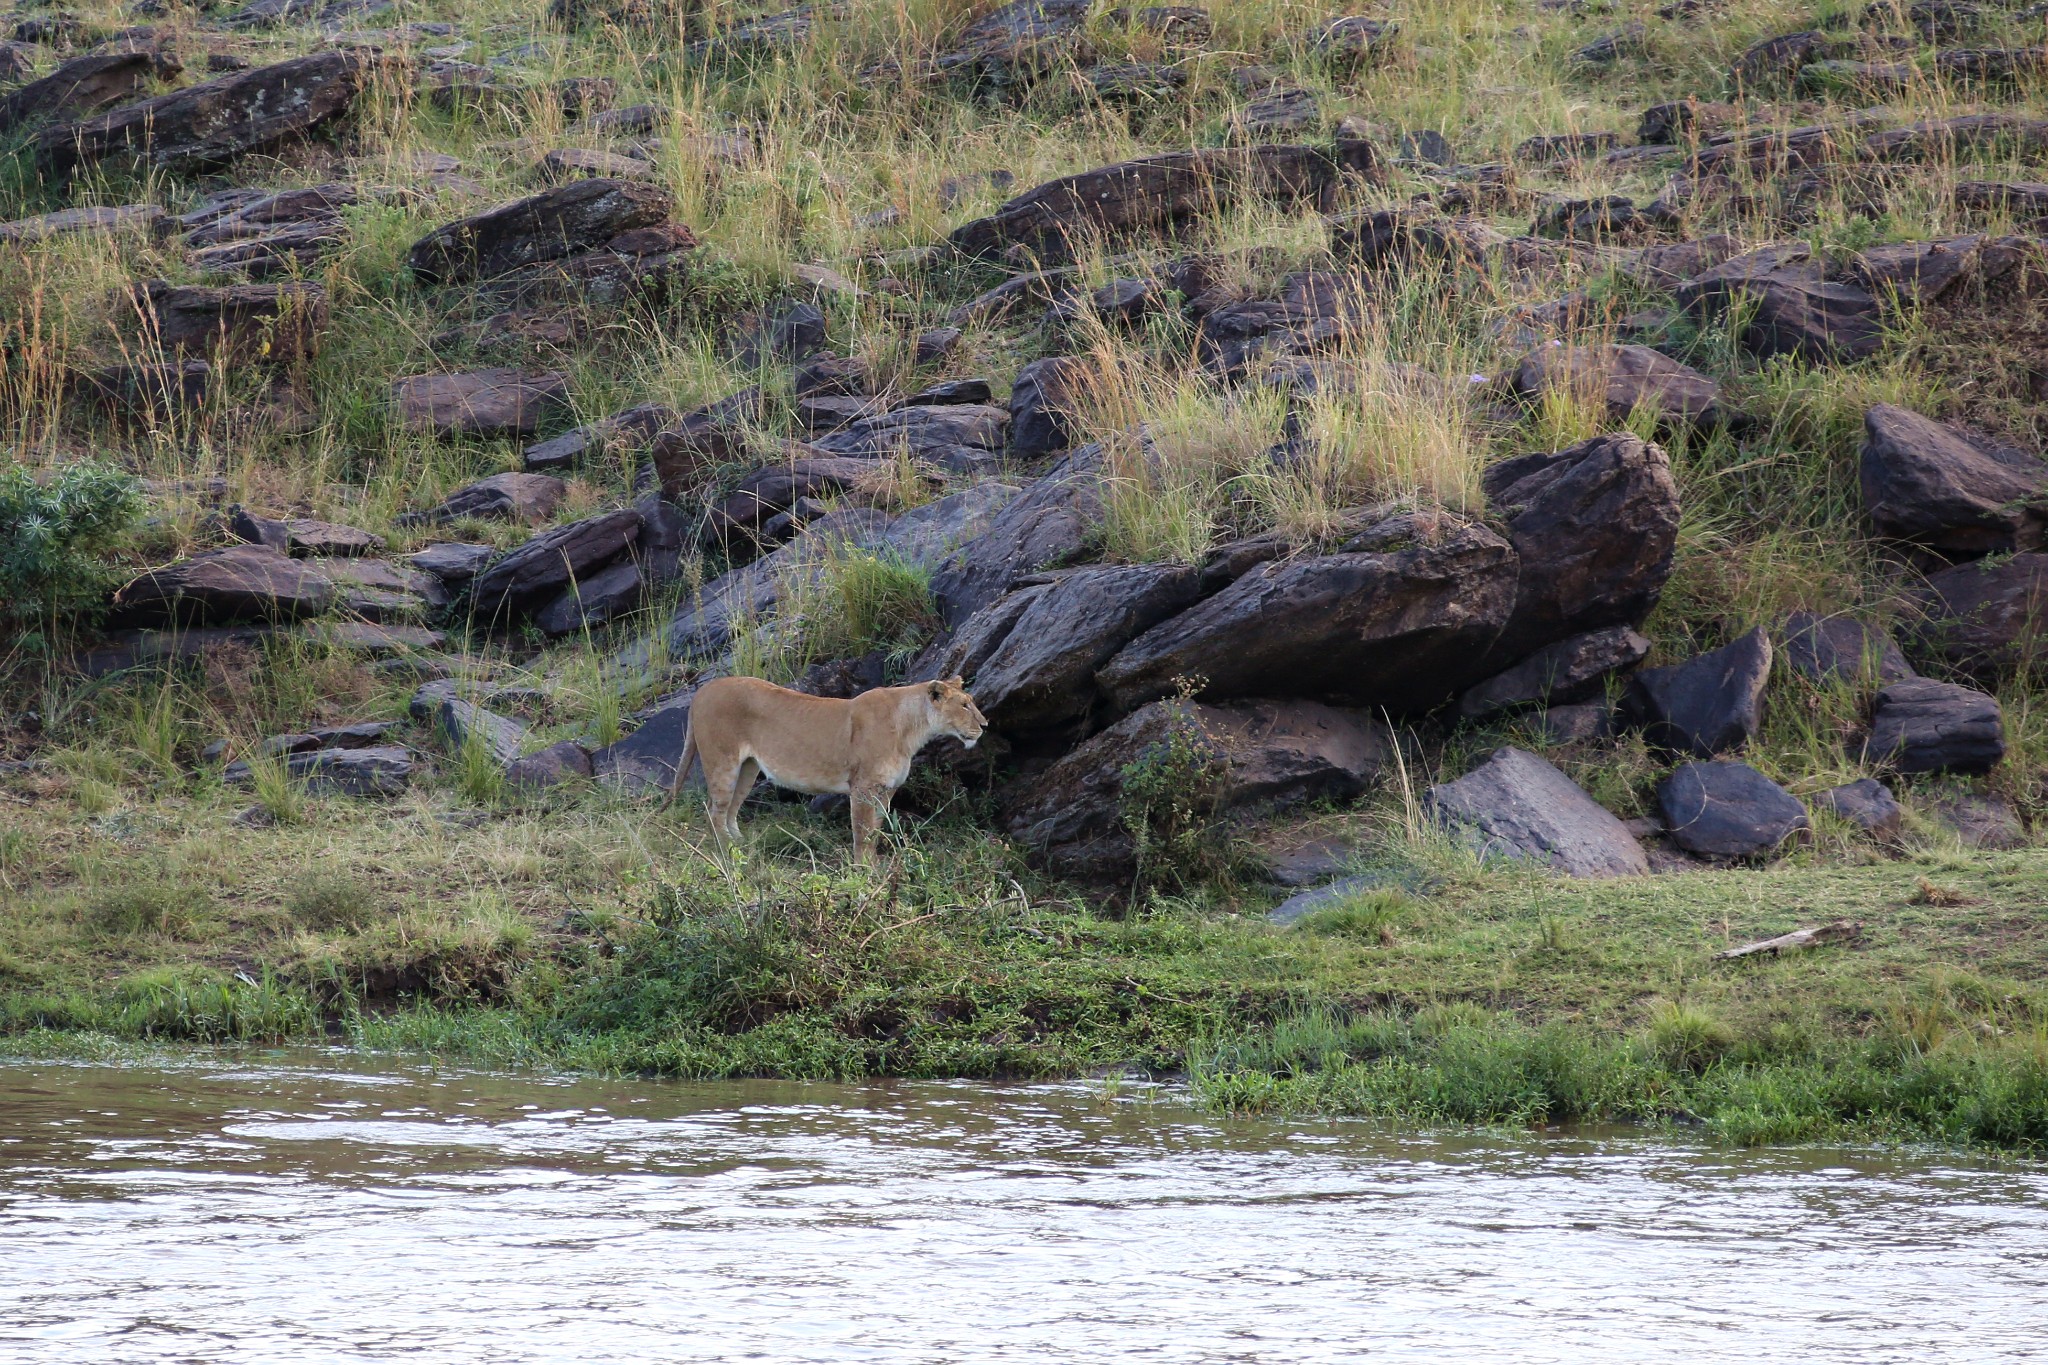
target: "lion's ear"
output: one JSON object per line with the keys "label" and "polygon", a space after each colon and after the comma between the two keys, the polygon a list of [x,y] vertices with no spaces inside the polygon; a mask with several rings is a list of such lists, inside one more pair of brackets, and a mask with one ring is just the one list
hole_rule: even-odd
{"label": "lion's ear", "polygon": [[935,702],[941,699],[943,692],[943,685],[938,682],[932,682],[928,688],[928,694],[930,699]]}
{"label": "lion's ear", "polygon": [[955,675],[947,681],[951,687],[958,689],[964,688],[964,678],[960,675]]}

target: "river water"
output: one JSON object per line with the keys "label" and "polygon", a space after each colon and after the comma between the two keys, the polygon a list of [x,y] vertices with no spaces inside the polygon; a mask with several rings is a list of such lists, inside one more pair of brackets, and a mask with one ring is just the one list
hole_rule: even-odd
{"label": "river water", "polygon": [[1738,1152],[1644,1136],[1399,1136],[1361,1123],[1222,1120],[1189,1107],[1170,1091],[1102,1086],[671,1084],[477,1074],[319,1054],[269,1052],[130,1066],[40,1063],[0,1066],[0,1362],[841,1362],[1189,1362],[1988,1361],[2048,1358],[2048,1167],[1917,1155],[1809,1150]]}

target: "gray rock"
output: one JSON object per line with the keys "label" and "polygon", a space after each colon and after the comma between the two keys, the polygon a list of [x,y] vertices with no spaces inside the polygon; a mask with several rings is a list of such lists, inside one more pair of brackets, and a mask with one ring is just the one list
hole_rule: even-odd
{"label": "gray rock", "polygon": [[175,285],[153,279],[131,294],[151,340],[166,350],[215,355],[225,353],[245,364],[290,365],[312,357],[330,316],[325,288],[312,280],[226,286]]}
{"label": "gray rock", "polygon": [[532,472],[574,468],[601,455],[620,454],[646,449],[661,431],[683,421],[682,415],[666,404],[656,402],[637,405],[594,423],[586,424],[562,435],[526,446],[521,457],[523,469]]}
{"label": "gray rock", "polygon": [[143,233],[154,235],[168,228],[170,219],[161,208],[151,203],[119,206],[92,206],[61,210],[0,224],[0,244],[30,245],[61,235],[84,232],[114,234]]}
{"label": "gray rock", "polygon": [[1525,750],[1503,747],[1484,764],[1453,782],[1429,788],[1423,805],[1442,824],[1469,837],[1487,854],[1541,862],[1576,878],[1647,875],[1650,866],[1640,846],[1620,821],[1552,765]]}
{"label": "gray rock", "polygon": [[534,525],[551,517],[568,489],[565,483],[554,476],[526,473],[501,473],[457,489],[433,509],[399,517],[401,525],[437,525],[463,518],[519,521]]}
{"label": "gray rock", "polygon": [[1609,737],[1612,732],[1612,714],[1606,702],[1587,702],[1561,706],[1551,706],[1531,716],[1526,722],[1532,732],[1550,744],[1565,744]]}
{"label": "gray rock", "polygon": [[859,417],[843,428],[811,441],[816,448],[838,456],[875,457],[890,456],[905,450],[919,459],[936,459],[959,446],[982,451],[1001,451],[1005,431],[1011,420],[1009,413],[993,405],[949,402],[900,407]]}
{"label": "gray rock", "polygon": [[732,348],[739,363],[751,369],[771,362],[800,359],[822,349],[826,338],[826,317],[818,306],[807,301],[785,300],[757,312],[743,315],[735,320]]}
{"label": "gray rock", "polygon": [[454,542],[431,544],[407,558],[416,569],[434,574],[452,589],[468,582],[497,556],[498,550],[491,545]]}
{"label": "gray rock", "polygon": [[667,224],[675,204],[667,189],[630,180],[591,178],[572,181],[507,205],[445,225],[414,244],[406,259],[413,274],[425,284],[447,284],[504,277],[542,262],[558,261],[604,247],[624,234]]}
{"label": "gray rock", "polygon": [[1780,647],[1793,670],[1813,681],[1857,684],[1869,678],[1887,684],[1917,676],[1889,635],[1880,628],[1843,616],[1822,617],[1810,612],[1796,612],[1787,617],[1779,632]]}
{"label": "gray rock", "polygon": [[1977,273],[1984,240],[1982,236],[1969,235],[1952,238],[1890,244],[1865,249],[1854,258],[1849,267],[1851,277],[1883,301],[1917,305],[1937,301]]}
{"label": "gray rock", "polygon": [[1009,441],[1012,458],[1033,461],[1068,449],[1076,429],[1073,414],[1076,401],[1093,376],[1093,364],[1087,357],[1055,356],[1032,362],[1017,372],[1009,402]]}
{"label": "gray rock", "polygon": [[1065,61],[1084,57],[1089,50],[1082,32],[1093,0],[1014,0],[973,21],[960,34],[955,47],[937,57],[934,64],[937,71],[972,76],[1003,85],[1028,80]]}
{"label": "gray rock", "polygon": [[1923,678],[1914,678],[1888,685],[1879,691],[1867,748],[1869,758],[1889,762],[1901,773],[1944,772],[1975,773],[1987,771],[1999,762],[2005,750],[2001,707],[1995,698],[1973,689]]}
{"label": "gray rock", "polygon": [[1459,698],[1458,715],[1475,720],[1525,706],[1579,701],[1597,691],[1608,674],[1637,665],[1648,654],[1651,642],[1629,626],[1615,626],[1574,636],[1537,651],[1512,668],[1477,685]]}
{"label": "gray rock", "polygon": [[1368,873],[1340,879],[1329,884],[1298,892],[1268,912],[1267,920],[1277,925],[1290,926],[1319,911],[1336,907],[1374,890],[1393,884],[1389,877],[1382,873]]}
{"label": "gray rock", "polygon": [[1510,377],[1510,387],[1526,401],[1537,402],[1551,391],[1600,393],[1611,421],[1624,424],[1639,409],[1653,414],[1663,426],[1713,428],[1728,424],[1735,415],[1722,403],[1719,385],[1712,377],[1646,347],[1633,345],[1556,345],[1540,347],[1524,357]]}
{"label": "gray rock", "polygon": [[1668,776],[1658,787],[1658,802],[1672,839],[1688,852],[1712,858],[1749,858],[1769,855],[1795,834],[1810,829],[1809,817],[1798,800],[1755,769],[1736,760],[1689,762]]}
{"label": "gray rock", "polygon": [[1675,293],[1681,306],[1707,320],[1718,318],[1741,300],[1748,300],[1745,324],[1739,338],[1744,348],[1760,358],[1791,354],[1812,363],[1864,359],[1876,353],[1884,341],[1884,324],[1876,298],[1858,285],[1828,282],[1818,264],[1769,246],[1732,259],[1683,284]]}
{"label": "gray rock", "polygon": [[1904,811],[1888,788],[1875,779],[1866,778],[1821,792],[1813,798],[1814,807],[1829,811],[1874,837],[1885,839],[1895,837],[1902,827]]}
{"label": "gray rock", "polygon": [[1640,671],[1633,679],[1622,704],[1633,723],[1642,728],[1652,744],[1675,753],[1707,757],[1742,746],[1761,726],[1763,694],[1773,660],[1769,636],[1758,626],[1729,645],[1675,665]]}
{"label": "gray rock", "polygon": [[1989,850],[2005,850],[2023,846],[2026,841],[2024,826],[2012,804],[2002,797],[1963,793],[1937,803],[1934,813],[1966,847]]}
{"label": "gray rock", "polygon": [[415,722],[438,731],[455,750],[472,743],[480,744],[495,762],[506,766],[519,758],[529,735],[528,727],[515,719],[494,713],[460,695],[459,683],[447,680],[426,683],[414,695],[408,707]]}
{"label": "gray rock", "polygon": [[996,513],[982,533],[967,540],[933,573],[933,595],[947,624],[956,626],[1007,592],[1019,576],[1067,562],[1082,552],[1100,514],[1100,448],[1092,445],[1070,453]]}
{"label": "gray rock", "polygon": [[1265,875],[1275,884],[1288,887],[1322,886],[1335,878],[1356,860],[1359,850],[1355,844],[1340,837],[1317,838],[1268,858]]}
{"label": "gray rock", "polygon": [[1966,434],[1902,408],[1880,403],[1867,411],[1860,470],[1863,499],[1878,534],[1927,546],[1949,555],[1970,556],[2039,548],[2048,518],[2048,465],[2020,457],[1999,458]]}
{"label": "gray rock", "polygon": [[1052,180],[1006,202],[993,215],[967,223],[950,234],[954,249],[971,256],[990,255],[1010,245],[1023,245],[1044,260],[1063,260],[1077,243],[1105,235],[1166,230],[1247,200],[1263,199],[1282,204],[1331,207],[1347,176],[1383,179],[1385,171],[1370,143],[1339,141],[1334,152],[1293,144],[1229,148],[1205,148],[1150,156]]}

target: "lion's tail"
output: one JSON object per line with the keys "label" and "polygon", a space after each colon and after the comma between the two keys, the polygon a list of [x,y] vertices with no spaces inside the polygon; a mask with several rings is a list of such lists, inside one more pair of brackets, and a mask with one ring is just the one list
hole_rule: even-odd
{"label": "lion's tail", "polygon": [[675,769],[669,792],[669,800],[674,800],[692,768],[699,760],[694,727],[694,717],[687,718],[683,745]]}

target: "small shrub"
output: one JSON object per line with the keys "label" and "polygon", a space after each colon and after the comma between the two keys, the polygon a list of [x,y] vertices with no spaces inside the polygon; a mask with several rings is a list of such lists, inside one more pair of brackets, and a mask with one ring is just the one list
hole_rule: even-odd
{"label": "small shrub", "polygon": [[140,486],[130,474],[110,466],[88,463],[63,466],[41,480],[20,465],[0,469],[0,617],[40,627],[104,604],[114,575],[94,553],[106,549],[134,524],[141,510]]}
{"label": "small shrub", "polygon": [[212,896],[202,887],[158,878],[99,888],[89,893],[84,906],[83,920],[97,931],[112,935],[159,933],[173,937],[190,937],[206,922],[215,906]]}
{"label": "small shrub", "polygon": [[1354,938],[1390,945],[1395,941],[1395,930],[1415,909],[1415,901],[1400,887],[1375,887],[1303,917],[1299,927],[1313,933]]}
{"label": "small shrub", "polygon": [[1226,761],[1187,703],[1194,687],[1184,682],[1166,733],[1121,770],[1120,814],[1135,843],[1139,884],[1166,882],[1187,886],[1228,871],[1228,859],[1216,834],[1216,817],[1227,773]]}
{"label": "small shrub", "polygon": [[1650,1046],[1664,1065],[1674,1071],[1699,1073],[1725,1056],[1735,1043],[1733,1031],[1722,1021],[1706,1011],[1672,1002],[1664,1002],[1654,1010],[1650,1025]]}
{"label": "small shrub", "polygon": [[303,874],[290,885],[285,898],[285,908],[295,922],[313,930],[357,929],[379,918],[379,908],[372,890],[360,880],[345,874],[314,871]]}

